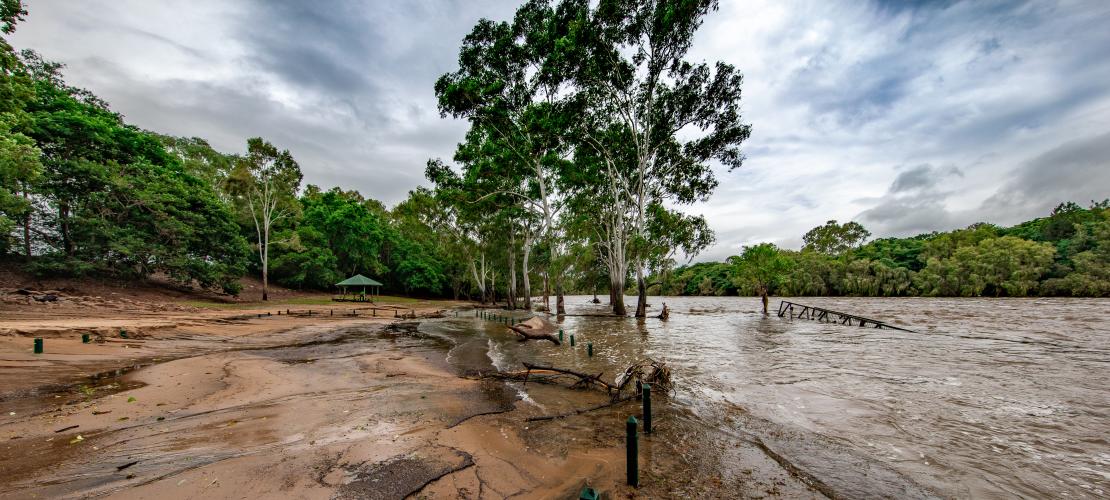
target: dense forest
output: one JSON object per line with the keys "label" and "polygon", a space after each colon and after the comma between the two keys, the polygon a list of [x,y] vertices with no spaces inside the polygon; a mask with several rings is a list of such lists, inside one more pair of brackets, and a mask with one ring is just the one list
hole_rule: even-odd
{"label": "dense forest", "polygon": [[801,251],[780,249],[769,243],[745,247],[726,262],[706,262],[660,270],[652,279],[652,291],[668,295],[760,295],[765,293],[798,296],[854,295],[859,296],[1110,296],[1110,201],[1101,201],[1084,208],[1072,202],[1059,204],[1048,216],[1006,228],[982,222],[956,231],[924,234],[908,238],[881,238],[867,241],[871,233],[856,222],[840,224],[833,220],[806,233]]}
{"label": "dense forest", "polygon": [[[625,315],[624,293],[637,296],[636,316],[646,315],[646,293],[697,295],[755,294],[826,295],[1110,295],[1110,212],[1104,202],[1085,209],[1068,202],[1046,217],[1010,228],[981,224],[949,233],[872,240],[862,225],[830,223],[807,233],[802,251],[781,250],[768,243],[744,248],[727,262],[676,266],[715,242],[707,221],[677,209],[709,198],[717,184],[713,164],[736,170],[744,161],[740,147],[752,130],[740,117],[741,75],[731,64],[686,61],[695,31],[717,3],[709,0],[666,4],[624,1],[533,0],[524,4],[510,22],[480,21],[460,44],[458,69],[429,84],[443,116],[466,120],[470,127],[451,160],[431,159],[423,166],[431,187],[415,189],[392,208],[352,190],[304,185],[300,165],[290,152],[262,138],[245,138],[243,152],[218,152],[200,137],[172,137],[132,126],[92,92],[65,83],[62,66],[0,40],[0,252],[3,262],[42,276],[142,279],[158,274],[183,285],[237,294],[240,278],[248,273],[288,287],[323,290],[358,272],[385,282],[387,292],[424,296],[468,298],[520,307],[542,294],[544,305],[562,313],[564,293],[606,293],[615,314]],[[19,0],[2,0],[2,33],[11,34],[25,13]]]}

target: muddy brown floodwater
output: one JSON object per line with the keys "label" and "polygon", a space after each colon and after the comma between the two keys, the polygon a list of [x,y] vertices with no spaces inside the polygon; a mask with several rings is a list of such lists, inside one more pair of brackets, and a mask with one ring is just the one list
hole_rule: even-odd
{"label": "muddy brown floodwater", "polygon": [[[560,323],[566,334],[575,334],[577,347],[551,348],[547,343],[521,342],[495,331],[486,340],[493,363],[502,369],[517,369],[525,359],[609,374],[645,355],[669,361],[678,385],[668,404],[688,410],[695,422],[718,434],[746,436],[765,444],[769,452],[824,491],[851,497],[889,496],[1105,498],[1110,492],[1110,338],[1110,299],[804,298],[797,302],[889,321],[914,332],[842,326],[758,314],[758,301],[750,298],[649,298],[655,312],[666,302],[672,313],[669,321],[577,316],[605,312],[604,306],[589,304],[589,297],[569,297],[569,315]],[[454,329],[475,319],[449,321]],[[586,356],[587,343],[594,345],[595,357]]]}

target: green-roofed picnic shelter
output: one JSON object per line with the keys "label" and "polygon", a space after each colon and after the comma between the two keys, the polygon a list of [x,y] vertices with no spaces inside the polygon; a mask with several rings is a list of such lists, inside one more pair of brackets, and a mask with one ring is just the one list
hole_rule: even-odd
{"label": "green-roofed picnic shelter", "polygon": [[[360,274],[357,274],[335,285],[341,287],[342,293],[341,297],[332,299],[338,301],[373,302],[373,297],[380,294],[381,283],[373,279],[364,276]],[[360,294],[353,293],[348,294],[348,287],[363,287]],[[366,287],[373,287],[369,301],[367,298]]]}

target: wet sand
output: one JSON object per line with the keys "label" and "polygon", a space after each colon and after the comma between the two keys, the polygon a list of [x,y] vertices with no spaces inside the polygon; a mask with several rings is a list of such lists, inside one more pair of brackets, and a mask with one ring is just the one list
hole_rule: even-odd
{"label": "wet sand", "polygon": [[[525,418],[603,403],[606,395],[554,385],[529,384],[529,394],[536,404],[526,404],[503,382],[479,376],[493,369],[483,353],[454,366],[444,361],[449,346],[394,318],[296,315],[321,306],[290,306],[295,315],[256,317],[266,310],[137,312],[74,310],[44,314],[26,310],[3,314],[0,331],[0,498],[46,498],[108,495],[121,498],[401,498],[410,495],[433,498],[572,498],[587,484],[611,497],[692,495],[742,497],[820,497],[818,490],[796,478],[743,437],[721,438],[689,424],[695,420],[659,401],[655,436],[641,438],[641,489],[624,486],[624,419],[640,410],[634,403],[553,421],[528,423]],[[419,303],[400,306],[426,317],[459,304]],[[31,355],[32,336],[46,338],[46,354]],[[99,333],[101,342],[81,344],[81,332]],[[118,338],[121,327],[129,338]]]}

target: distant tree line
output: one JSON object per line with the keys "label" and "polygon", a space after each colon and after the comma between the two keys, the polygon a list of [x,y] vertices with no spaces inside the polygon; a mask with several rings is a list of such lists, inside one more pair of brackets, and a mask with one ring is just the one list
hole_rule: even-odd
{"label": "distant tree line", "polygon": [[1110,202],[1101,201],[1084,208],[1073,202],[1059,204],[1050,215],[1006,228],[980,222],[962,230],[924,234],[908,238],[881,238],[864,243],[871,234],[856,222],[841,224],[831,221],[806,233],[801,251],[780,249],[769,243],[743,247],[740,254],[722,262],[703,262],[664,271],[652,276],[653,292],[669,295],[762,295],[766,293],[791,296],[947,296],[980,297],[1069,296],[1110,297]]}

